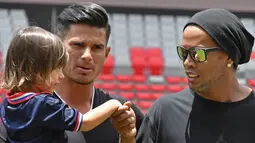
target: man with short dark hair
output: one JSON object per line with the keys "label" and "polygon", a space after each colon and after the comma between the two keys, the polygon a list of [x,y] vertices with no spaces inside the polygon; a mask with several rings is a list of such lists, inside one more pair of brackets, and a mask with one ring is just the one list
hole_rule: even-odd
{"label": "man with short dark hair", "polygon": [[[94,87],[94,81],[101,71],[102,67],[110,52],[110,47],[107,47],[107,44],[111,30],[111,28],[108,22],[108,16],[106,10],[102,7],[93,3],[81,3],[72,5],[64,9],[58,18],[58,21],[56,29],[56,33],[62,40],[67,51],[69,54],[69,59],[63,71],[65,78],[56,90],[56,95],[60,96],[62,100],[72,107],[78,110],[83,114],[96,107],[111,99],[116,99],[123,103],[128,100],[118,96],[110,95]],[[109,143],[117,143],[120,141],[123,143],[134,143],[137,130],[138,130],[143,119],[143,115],[137,106],[132,105],[130,111],[119,111],[114,114],[111,119],[109,119],[91,131],[87,132],[66,132],[68,141],[70,143],[78,142],[79,143],[98,143],[102,142]],[[0,136],[2,140],[6,141],[6,136],[1,132]],[[0,131],[4,131],[1,127]]]}
{"label": "man with short dark hair", "polygon": [[188,77],[189,88],[174,94],[164,96],[158,99],[154,104],[147,112],[137,136],[137,143],[255,143],[255,126],[254,122],[255,118],[255,100],[254,93],[251,88],[239,84],[236,75],[236,69],[238,65],[246,63],[249,61],[254,41],[254,37],[247,31],[242,23],[235,15],[228,11],[223,9],[209,9],[196,13],[188,22],[183,29],[182,45],[177,46],[177,52],[180,58],[183,62],[184,69]]}
{"label": "man with short dark hair", "polygon": [[[107,43],[111,32],[111,28],[108,22],[108,16],[106,10],[102,7],[93,3],[83,3],[70,6],[62,11],[58,18],[57,31],[57,35],[62,38],[62,40],[69,54],[69,59],[67,64],[63,71],[65,78],[56,90],[58,94],[60,94],[62,99],[69,105],[79,110],[80,112],[85,113],[92,108],[94,108],[110,99],[114,98],[120,100],[123,104],[126,100],[118,96],[111,96],[98,89],[94,89],[94,81],[101,71],[101,70],[106,59],[110,52],[110,47],[107,47]],[[123,139],[130,137],[134,137],[136,135],[135,126],[138,130],[143,118],[143,115],[139,109],[134,105],[130,111],[122,114],[113,119],[113,124]],[[110,119],[90,132],[84,132],[83,134],[88,143],[101,142],[109,142],[113,143],[119,141],[119,136],[112,126]],[[133,111],[135,111],[136,119]]]}

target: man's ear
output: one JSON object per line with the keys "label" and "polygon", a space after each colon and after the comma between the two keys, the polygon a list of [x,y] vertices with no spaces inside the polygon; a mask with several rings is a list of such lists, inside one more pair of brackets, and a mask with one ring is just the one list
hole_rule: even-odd
{"label": "man's ear", "polygon": [[111,49],[111,47],[106,47],[105,58],[106,59],[110,53]]}
{"label": "man's ear", "polygon": [[228,56],[227,62],[227,66],[229,63],[232,67],[234,64],[234,63],[232,59]]}

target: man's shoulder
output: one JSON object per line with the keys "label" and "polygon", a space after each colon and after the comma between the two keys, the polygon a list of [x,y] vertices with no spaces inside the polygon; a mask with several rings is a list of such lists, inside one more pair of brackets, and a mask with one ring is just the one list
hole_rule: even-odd
{"label": "man's shoulder", "polygon": [[169,105],[169,103],[177,104],[180,103],[190,103],[192,100],[193,102],[194,96],[192,92],[189,88],[186,88],[179,92],[168,94],[165,95],[160,97],[158,100],[159,103],[160,101],[160,103]]}
{"label": "man's shoulder", "polygon": [[154,113],[159,112],[157,113],[161,113],[163,111],[169,111],[182,108],[183,109],[188,109],[192,106],[193,102],[194,96],[190,90],[190,89],[187,88],[179,92],[168,94],[162,96],[155,101],[149,110],[149,112]]}

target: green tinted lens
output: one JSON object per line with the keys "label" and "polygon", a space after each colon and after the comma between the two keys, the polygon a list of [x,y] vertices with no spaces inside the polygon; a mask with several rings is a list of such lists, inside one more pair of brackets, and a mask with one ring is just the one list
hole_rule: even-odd
{"label": "green tinted lens", "polygon": [[200,62],[204,62],[206,59],[206,55],[205,50],[201,49],[196,49],[194,57],[194,59]]}
{"label": "green tinted lens", "polygon": [[177,46],[177,51],[178,55],[182,61],[183,60],[185,59],[183,52],[183,48],[181,46]]}

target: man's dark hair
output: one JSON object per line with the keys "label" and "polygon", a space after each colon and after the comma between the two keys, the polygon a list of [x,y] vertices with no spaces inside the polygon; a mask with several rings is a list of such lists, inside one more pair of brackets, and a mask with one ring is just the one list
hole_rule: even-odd
{"label": "man's dark hair", "polygon": [[86,24],[91,26],[95,26],[99,28],[105,28],[106,32],[106,37],[107,41],[108,41],[111,31],[111,27],[109,24],[108,15],[105,9],[99,5],[94,3],[88,2],[90,3],[85,2],[87,3],[80,3],[72,5],[64,9],[58,17],[57,20],[57,24],[56,31],[55,31],[58,36],[63,39],[66,35],[66,31],[69,29],[71,24],[82,23],[82,24]]}

